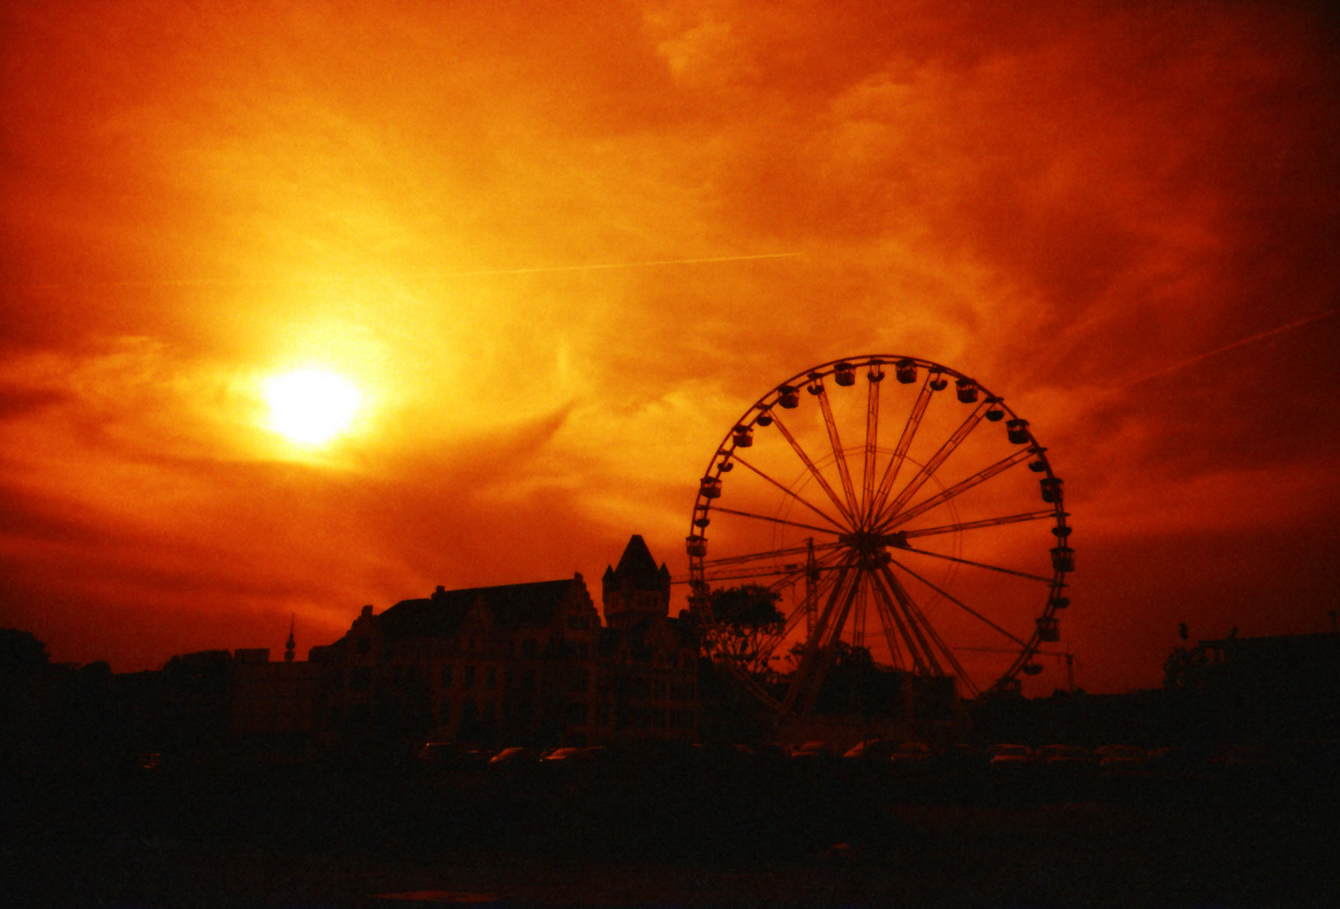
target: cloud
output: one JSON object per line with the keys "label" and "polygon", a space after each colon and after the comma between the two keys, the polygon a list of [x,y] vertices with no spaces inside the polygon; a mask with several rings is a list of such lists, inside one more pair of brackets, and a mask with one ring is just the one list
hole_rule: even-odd
{"label": "cloud", "polygon": [[[1255,543],[1285,527],[1310,538],[1334,522],[1336,319],[1265,334],[1332,309],[1340,274],[1330,249],[1336,218],[1334,26],[1313,5],[824,3],[668,3],[564,7],[399,5],[370,20],[358,9],[294,1],[263,10],[8,5],[0,15],[6,78],[0,92],[0,492],[12,509],[0,532],[7,572],[24,580],[3,618],[39,621],[53,651],[148,666],[178,649],[244,641],[294,611],[334,634],[362,601],[384,605],[432,588],[598,572],[640,531],[678,573],[695,482],[719,440],[750,402],[805,366],[856,353],[906,353],[935,359],[974,375],[1027,416],[1066,481],[1081,558],[1074,599],[1102,603],[1074,625],[1086,642],[1133,641],[1085,664],[1162,661],[1129,626],[1162,627],[1162,607],[1123,607],[1149,591],[1123,578],[1165,578],[1164,597],[1186,602],[1227,588],[1205,577],[1220,561],[1195,535],[1217,534],[1245,591],[1289,570],[1297,600],[1272,612],[1306,622],[1334,570]],[[370,403],[356,431],[328,450],[297,449],[265,431],[259,382],[293,368],[327,368],[359,386]],[[100,654],[92,617],[153,615],[153,646],[122,637]],[[1185,548],[1197,571],[1168,572],[1167,540]]]}

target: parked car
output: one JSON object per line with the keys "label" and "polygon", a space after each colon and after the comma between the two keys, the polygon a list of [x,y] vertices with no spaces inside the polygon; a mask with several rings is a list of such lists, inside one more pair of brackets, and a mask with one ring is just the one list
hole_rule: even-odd
{"label": "parked car", "polygon": [[935,758],[936,752],[930,745],[920,742],[911,741],[900,743],[890,757],[890,763],[895,769],[904,771],[922,768]]}
{"label": "parked car", "polygon": [[1159,747],[1151,750],[1147,753],[1144,766],[1151,770],[1163,773],[1176,772],[1181,773],[1204,769],[1205,758],[1186,748],[1178,747]]}
{"label": "parked car", "polygon": [[1137,746],[1110,744],[1094,749],[1094,755],[1099,761],[1100,769],[1118,770],[1123,769],[1133,769],[1145,762],[1146,756],[1145,750]]}
{"label": "parked car", "polygon": [[1024,745],[1003,743],[992,746],[988,751],[990,765],[994,767],[1009,766],[1034,763],[1035,759],[1032,749]]}
{"label": "parked car", "polygon": [[451,770],[485,766],[492,755],[489,751],[461,743],[447,742],[426,742],[416,753],[416,760],[425,767],[437,770]]}
{"label": "parked car", "polygon": [[1238,768],[1264,768],[1272,765],[1273,761],[1269,753],[1262,747],[1250,745],[1237,745],[1229,748],[1219,757],[1215,759],[1214,763],[1227,769]]}
{"label": "parked car", "polygon": [[574,763],[585,759],[584,753],[585,749],[580,747],[560,747],[547,752],[541,759],[545,764]]}
{"label": "parked car", "polygon": [[1047,767],[1060,770],[1086,768],[1097,764],[1094,756],[1088,749],[1081,746],[1065,744],[1051,744],[1042,746],[1036,751],[1036,757]]}
{"label": "parked car", "polygon": [[887,762],[900,745],[899,741],[895,739],[883,739],[878,738],[861,741],[843,754],[844,760],[855,762]]}
{"label": "parked car", "polygon": [[835,747],[824,741],[809,741],[793,749],[790,754],[790,759],[792,766],[804,768],[828,768],[840,763],[840,754]]}
{"label": "parked car", "polygon": [[536,750],[528,747],[507,747],[492,757],[489,761],[489,765],[493,767],[505,768],[523,766],[530,766],[538,763],[540,756]]}

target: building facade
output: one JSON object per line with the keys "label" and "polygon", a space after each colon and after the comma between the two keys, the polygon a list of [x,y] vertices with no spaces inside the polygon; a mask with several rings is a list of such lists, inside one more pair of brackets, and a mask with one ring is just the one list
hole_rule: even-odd
{"label": "building facade", "polygon": [[457,590],[438,589],[427,598],[402,601],[378,614],[366,605],[346,635],[331,645],[311,649],[309,661],[324,667],[324,712],[331,728],[349,735],[422,734],[435,740],[508,745],[594,744],[641,737],[693,739],[697,729],[697,651],[683,623],[668,617],[670,582],[668,569],[656,565],[640,535],[632,537],[617,568],[607,569],[602,587],[604,606],[612,627],[604,627],[580,573],[570,579]]}

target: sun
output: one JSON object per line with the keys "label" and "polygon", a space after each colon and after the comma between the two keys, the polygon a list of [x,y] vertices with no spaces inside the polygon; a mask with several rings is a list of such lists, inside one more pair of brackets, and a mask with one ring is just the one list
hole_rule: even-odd
{"label": "sun", "polygon": [[265,382],[264,395],[269,407],[271,428],[295,443],[314,446],[325,443],[348,428],[358,409],[362,397],[357,389],[339,376],[321,370],[307,369],[274,377]]}

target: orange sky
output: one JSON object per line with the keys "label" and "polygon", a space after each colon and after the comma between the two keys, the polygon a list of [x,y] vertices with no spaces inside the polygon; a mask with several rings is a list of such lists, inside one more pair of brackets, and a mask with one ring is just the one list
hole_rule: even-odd
{"label": "orange sky", "polygon": [[[281,646],[296,612],[300,651],[342,634],[364,602],[380,608],[433,589],[584,575],[598,600],[600,573],[636,531],[678,575],[698,476],[723,434],[751,401],[806,366],[861,352],[905,353],[945,363],[980,379],[1031,420],[1066,488],[1079,560],[1062,643],[1078,653],[1078,682],[1093,692],[1156,684],[1180,620],[1198,637],[1324,631],[1337,604],[1339,320],[1336,21],[1314,5],[1250,3],[789,3],[391,4],[146,2],[4,2],[0,13],[0,623],[34,631],[57,661],[109,659],[117,670],[149,668],[190,649]],[[325,447],[290,444],[266,424],[265,380],[304,367],[340,374],[364,395],[353,427]],[[1061,682],[1049,666],[1039,692]]]}

